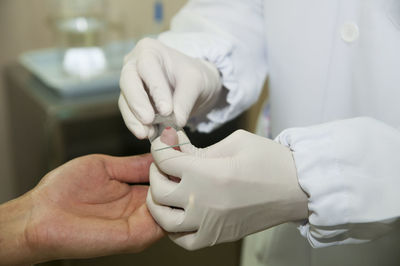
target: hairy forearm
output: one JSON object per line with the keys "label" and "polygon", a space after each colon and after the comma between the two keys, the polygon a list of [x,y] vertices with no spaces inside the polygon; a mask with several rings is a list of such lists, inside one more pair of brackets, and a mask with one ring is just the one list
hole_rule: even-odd
{"label": "hairy forearm", "polygon": [[0,205],[0,265],[29,265],[34,263],[34,258],[27,244],[25,234],[26,223],[27,223],[30,213],[32,203],[29,194],[27,194],[4,204]]}

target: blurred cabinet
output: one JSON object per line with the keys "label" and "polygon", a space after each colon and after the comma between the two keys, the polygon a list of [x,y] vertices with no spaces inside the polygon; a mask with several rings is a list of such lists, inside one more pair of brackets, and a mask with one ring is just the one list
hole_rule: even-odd
{"label": "blurred cabinet", "polygon": [[[6,68],[6,86],[12,148],[13,167],[17,192],[19,196],[34,187],[41,178],[49,171],[69,160],[79,156],[94,153],[101,153],[118,156],[122,156],[145,153],[149,151],[149,144],[147,140],[141,141],[136,139],[127,129],[124,124],[117,105],[117,101],[119,94],[118,88],[105,92],[100,92],[95,95],[83,95],[79,97],[69,98],[60,97],[44,84],[19,65],[11,65]],[[194,252],[185,251],[172,243],[168,239],[164,239],[144,252],[139,254],[112,256],[102,258],[83,260],[73,260],[45,263],[49,265],[133,265],[195,266],[199,265],[231,266],[238,265],[240,250],[240,243],[230,243]],[[202,147],[210,145],[220,140],[239,128],[243,119],[239,118],[222,127],[211,134],[204,134],[187,132],[193,143],[198,146]]]}

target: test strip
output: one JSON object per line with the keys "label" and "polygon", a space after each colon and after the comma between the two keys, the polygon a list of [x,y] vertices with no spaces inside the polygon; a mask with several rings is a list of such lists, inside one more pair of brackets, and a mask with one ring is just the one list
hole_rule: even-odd
{"label": "test strip", "polygon": [[190,144],[190,142],[185,142],[187,143],[182,143],[178,144],[165,147],[153,150],[154,151],[159,151],[171,148],[179,147],[185,145]]}

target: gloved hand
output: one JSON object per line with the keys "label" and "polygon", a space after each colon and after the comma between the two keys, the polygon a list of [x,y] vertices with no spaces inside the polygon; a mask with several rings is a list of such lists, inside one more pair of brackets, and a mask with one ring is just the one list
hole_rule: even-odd
{"label": "gloved hand", "polygon": [[119,106],[126,125],[135,136],[141,139],[149,137],[153,134],[154,130],[151,125],[157,112],[166,117],[174,112],[178,126],[183,127],[191,114],[198,114],[210,111],[217,101],[222,85],[220,74],[214,65],[204,60],[192,58],[166,46],[157,40],[147,38],[140,41],[132,51],[126,56],[120,79],[121,94],[119,100]]}
{"label": "gloved hand", "polygon": [[[169,237],[180,246],[191,250],[213,245],[219,243],[237,240],[245,236],[282,223],[308,218],[307,197],[298,184],[295,165],[291,151],[286,147],[273,141],[247,132],[242,130],[238,130],[220,142],[205,149],[198,149],[191,145],[181,145],[182,152],[173,149],[155,150],[169,146],[157,138],[152,144],[152,154],[155,162],[150,169],[150,192],[147,196],[147,205],[152,215],[161,227],[170,232]],[[189,141],[183,132],[178,132],[179,143],[184,143]],[[168,175],[180,177],[181,181],[177,183],[169,179]]]}

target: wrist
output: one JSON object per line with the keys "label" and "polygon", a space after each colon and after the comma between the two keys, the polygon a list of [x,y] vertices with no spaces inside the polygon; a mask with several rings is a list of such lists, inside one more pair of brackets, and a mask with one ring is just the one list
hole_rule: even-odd
{"label": "wrist", "polygon": [[[264,167],[260,172],[265,174],[266,178],[269,180],[266,184],[266,191],[268,191],[269,199],[268,203],[274,202],[275,207],[279,210],[273,219],[269,219],[268,227],[287,222],[293,222],[306,219],[308,216],[308,195],[301,189],[298,179],[297,170],[292,151],[287,147],[279,143],[266,139],[267,146],[263,149],[265,152],[259,156],[264,159]],[[275,190],[271,190],[271,182],[274,189]]]}
{"label": "wrist", "polygon": [[26,235],[26,228],[32,207],[32,203],[30,199],[30,192],[20,197],[4,204],[0,205],[0,265],[30,265],[35,262],[34,256],[27,242]]}
{"label": "wrist", "polygon": [[292,152],[287,148],[287,156],[289,164],[288,171],[287,173],[290,180],[291,180],[289,188],[291,193],[288,193],[289,197],[289,201],[291,202],[291,214],[289,222],[294,221],[304,220],[304,219],[308,218],[308,197],[301,187],[298,180],[297,170],[296,167]]}

